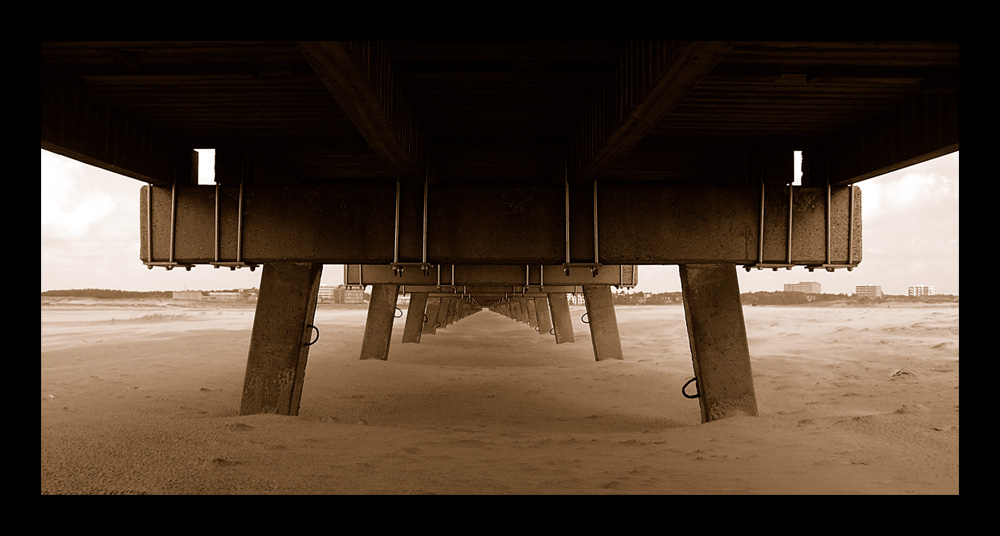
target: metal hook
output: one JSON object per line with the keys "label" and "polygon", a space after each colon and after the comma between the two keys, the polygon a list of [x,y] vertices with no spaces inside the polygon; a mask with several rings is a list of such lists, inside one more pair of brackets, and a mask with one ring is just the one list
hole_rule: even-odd
{"label": "metal hook", "polygon": [[304,343],[304,346],[310,346],[316,343],[319,339],[320,333],[319,335],[319,330],[316,326],[311,324],[307,324],[307,327],[312,329],[315,330],[315,338],[311,341],[307,343]]}
{"label": "metal hook", "polygon": [[[689,395],[686,391],[687,387],[693,382],[697,381],[696,376],[687,381],[682,388],[682,393],[685,398],[692,399],[699,398],[701,394],[696,392],[694,395]],[[697,382],[696,385],[697,388]]]}

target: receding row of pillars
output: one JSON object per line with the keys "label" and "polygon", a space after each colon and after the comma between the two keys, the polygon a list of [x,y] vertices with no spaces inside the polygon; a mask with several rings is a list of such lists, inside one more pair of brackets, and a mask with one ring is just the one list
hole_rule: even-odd
{"label": "receding row of pillars", "polygon": [[[249,352],[240,411],[242,415],[259,413],[298,414],[309,347],[315,342],[318,329],[313,325],[322,268],[321,264],[284,263],[264,265]],[[687,327],[699,402],[703,422],[736,415],[757,415],[757,407],[735,264],[698,264],[679,266]],[[560,293],[527,295],[492,304],[491,310],[527,324],[541,335],[554,335],[556,344],[576,341],[566,293]],[[467,300],[438,297],[424,292],[411,294],[403,337],[403,343],[419,343],[423,335],[430,334],[480,310],[480,305]],[[583,285],[586,314],[596,360],[624,359],[611,290],[609,285]],[[388,359],[393,325],[398,309],[399,284],[378,284],[372,286],[360,359]]]}

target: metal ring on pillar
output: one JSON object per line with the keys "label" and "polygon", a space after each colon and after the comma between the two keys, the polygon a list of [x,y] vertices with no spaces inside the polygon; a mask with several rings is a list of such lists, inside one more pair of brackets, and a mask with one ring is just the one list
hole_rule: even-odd
{"label": "metal ring on pillar", "polygon": [[316,343],[319,339],[320,334],[319,333],[319,329],[315,325],[309,324],[306,326],[315,330],[315,337],[312,341],[305,343],[304,342],[304,346],[310,346]]}
{"label": "metal ring on pillar", "polygon": [[550,327],[549,333],[550,335],[554,335],[555,333],[555,329],[553,326],[551,329]]}
{"label": "metal ring on pillar", "polygon": [[581,321],[586,324],[590,323],[589,322],[589,313],[584,313],[581,317]]}
{"label": "metal ring on pillar", "polygon": [[423,323],[427,323],[428,322],[428,318],[426,314],[424,314],[423,317]]}
{"label": "metal ring on pillar", "polygon": [[[403,312],[397,307],[396,306],[395,310],[394,315],[395,318],[400,318],[403,316]],[[397,314],[395,314],[395,313],[399,313]]]}
{"label": "metal ring on pillar", "polygon": [[691,399],[700,398],[700,392],[693,395],[689,395],[686,391],[687,387],[693,382],[697,381],[696,376],[686,382],[682,388],[682,393],[685,398]]}

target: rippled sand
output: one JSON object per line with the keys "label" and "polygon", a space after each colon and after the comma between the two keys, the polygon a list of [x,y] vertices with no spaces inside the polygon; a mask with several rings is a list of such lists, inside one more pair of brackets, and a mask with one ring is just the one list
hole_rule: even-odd
{"label": "rippled sand", "polygon": [[573,307],[577,343],[561,344],[503,316],[483,311],[424,338],[420,344],[401,344],[404,317],[396,320],[389,361],[359,361],[366,310],[319,308],[316,319],[321,339],[311,347],[299,417],[237,415],[254,309],[145,306],[42,306],[41,353],[41,493],[46,494],[957,494],[959,490],[958,306],[872,307],[748,307],[744,308],[760,415],[700,424],[697,401],[682,397],[681,386],[694,375],[681,306],[617,308],[625,361],[595,362],[581,308]]}

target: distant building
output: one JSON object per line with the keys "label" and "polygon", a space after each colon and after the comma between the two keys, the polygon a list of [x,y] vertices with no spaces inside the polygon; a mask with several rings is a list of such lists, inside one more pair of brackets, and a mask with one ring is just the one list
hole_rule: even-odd
{"label": "distant building", "polygon": [[352,286],[339,285],[335,286],[320,286],[318,294],[318,299],[320,303],[364,303],[364,294],[363,287],[357,286]]}
{"label": "distant building", "polygon": [[243,299],[243,293],[240,291],[214,291],[208,293],[206,299],[210,301],[239,301]]}
{"label": "distant building", "polygon": [[934,292],[933,286],[925,285],[916,285],[908,287],[908,296],[932,296]]}
{"label": "distant building", "polygon": [[856,285],[855,296],[865,298],[873,298],[877,299],[882,297],[883,293],[880,285]]}
{"label": "distant building", "polygon": [[172,298],[178,300],[217,301],[251,301],[256,300],[258,290],[254,289],[239,289],[232,291],[210,291],[206,292],[202,291],[176,291],[172,292]]}
{"label": "distant building", "polygon": [[800,292],[810,294],[821,294],[821,284],[817,282],[798,282],[800,283],[788,284],[784,284],[784,292]]}
{"label": "distant building", "polygon": [[335,287],[331,286],[327,286],[321,285],[318,291],[318,301],[321,303],[332,303],[334,299],[334,293]]}
{"label": "distant building", "polygon": [[568,300],[571,305],[585,305],[586,303],[585,298],[583,294],[571,293],[567,295]]}

